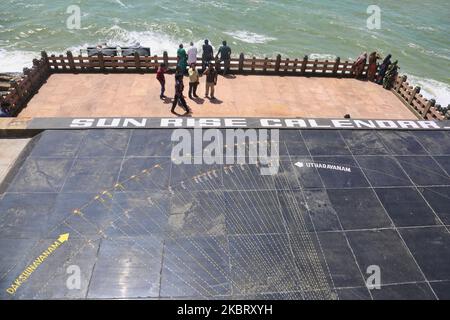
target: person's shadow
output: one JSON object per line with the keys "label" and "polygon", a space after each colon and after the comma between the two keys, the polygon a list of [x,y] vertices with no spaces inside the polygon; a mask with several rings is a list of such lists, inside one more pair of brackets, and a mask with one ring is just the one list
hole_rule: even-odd
{"label": "person's shadow", "polygon": [[171,113],[179,117],[192,117],[192,115],[186,112],[182,113],[179,113],[174,110],[173,112],[171,109]]}
{"label": "person's shadow", "polygon": [[213,98],[209,98],[210,102],[210,103],[215,104],[222,104],[223,102],[223,101],[215,97]]}
{"label": "person's shadow", "polygon": [[235,79],[236,77],[236,75],[232,74],[226,74],[221,76],[225,77],[223,78],[230,79]]}
{"label": "person's shadow", "polygon": [[168,97],[164,97],[163,99],[163,103],[165,104],[169,104],[173,103],[173,99]]}
{"label": "person's shadow", "polygon": [[205,100],[199,97],[195,98],[197,97],[193,97],[189,99],[193,100],[195,103],[202,105],[200,104],[204,104]]}

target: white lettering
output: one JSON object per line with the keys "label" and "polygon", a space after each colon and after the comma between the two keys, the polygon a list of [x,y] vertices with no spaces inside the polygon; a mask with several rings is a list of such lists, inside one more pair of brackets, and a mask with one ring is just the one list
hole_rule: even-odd
{"label": "white lettering", "polygon": [[168,127],[172,126],[174,127],[178,127],[182,126],[183,122],[183,119],[179,118],[173,118],[167,119],[161,119],[160,126],[163,127]]}
{"label": "white lettering", "polygon": [[96,119],[73,119],[71,125],[70,123],[70,127],[91,127],[93,124],[95,120]]}
{"label": "white lettering", "polygon": [[350,120],[331,120],[332,123],[335,127],[340,128],[353,128],[354,126],[351,122]]}
{"label": "white lettering", "polygon": [[242,119],[236,118],[238,119],[224,119],[224,123],[226,127],[245,127],[247,124],[246,119]]}
{"label": "white lettering", "polygon": [[267,127],[280,127],[283,125],[279,122],[282,122],[278,119],[260,119],[260,122],[262,126]]}
{"label": "white lettering", "polygon": [[440,129],[439,125],[436,122],[432,121],[418,121],[419,124],[422,128],[427,129]]}
{"label": "white lettering", "polygon": [[[100,118],[102,119],[99,119],[96,126],[99,127],[118,127],[120,123],[121,119],[120,118],[116,118],[112,119]],[[110,124],[106,123],[110,120]]]}
{"label": "white lettering", "polygon": [[307,126],[306,122],[302,119],[286,119],[285,122],[286,126],[289,127],[299,127],[306,128]]}
{"label": "white lettering", "polygon": [[376,122],[379,127],[382,128],[387,128],[389,129],[398,128],[398,126],[394,121],[388,120],[377,120]]}
{"label": "white lettering", "polygon": [[141,118],[143,119],[138,120],[131,118],[125,118],[123,123],[123,127],[128,127],[128,124],[130,124],[135,127],[145,127],[147,122],[147,119],[145,118]]}
{"label": "white lettering", "polygon": [[372,128],[376,128],[376,126],[372,120],[368,120],[367,122],[362,120],[354,120],[354,124],[359,128],[364,127]]}

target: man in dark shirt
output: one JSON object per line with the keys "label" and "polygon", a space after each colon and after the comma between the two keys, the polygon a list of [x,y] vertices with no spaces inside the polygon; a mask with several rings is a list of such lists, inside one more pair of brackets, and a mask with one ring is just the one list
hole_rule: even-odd
{"label": "man in dark shirt", "polygon": [[220,61],[224,63],[223,76],[224,74],[225,76],[229,69],[231,56],[231,48],[228,46],[226,41],[223,41],[222,44],[217,53],[216,58],[220,55]]}
{"label": "man in dark shirt", "polygon": [[208,97],[210,89],[211,89],[211,99],[215,99],[214,94],[215,90],[215,86],[217,83],[217,72],[214,67],[212,63],[210,63],[207,70],[203,73],[206,77],[206,88],[205,97]]}
{"label": "man in dark shirt", "polygon": [[174,113],[174,111],[178,103],[180,103],[180,104],[185,111],[185,114],[190,114],[191,112],[190,108],[188,107],[183,95],[184,86],[183,81],[183,75],[177,74],[175,77],[175,94],[172,105],[171,112]]}
{"label": "man in dark shirt", "polygon": [[209,64],[214,58],[213,53],[213,49],[208,40],[205,40],[202,49],[203,49],[202,58],[202,71],[205,71],[206,68]]}

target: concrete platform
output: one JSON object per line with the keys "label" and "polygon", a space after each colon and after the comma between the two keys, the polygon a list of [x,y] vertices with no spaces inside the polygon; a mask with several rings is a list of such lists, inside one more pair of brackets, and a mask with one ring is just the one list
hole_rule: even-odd
{"label": "concrete platform", "polygon": [[[235,116],[246,117],[311,117],[326,118],[341,117],[348,112],[353,118],[392,119],[416,119],[415,115],[406,108],[394,94],[375,84],[352,79],[258,76],[240,76],[225,78],[220,76],[216,90],[216,101],[201,98],[195,101],[187,99],[188,103],[193,110],[193,117],[231,117]],[[175,116],[170,111],[170,100],[163,101],[159,99],[159,84],[153,74],[53,74],[18,117],[95,117],[112,116],[159,117]],[[172,96],[174,91],[173,75],[167,75],[166,95]],[[200,97],[205,96],[204,79],[202,77],[198,92]],[[185,95],[187,95],[188,79],[185,78]],[[177,112],[182,113],[182,109],[178,107]]]}

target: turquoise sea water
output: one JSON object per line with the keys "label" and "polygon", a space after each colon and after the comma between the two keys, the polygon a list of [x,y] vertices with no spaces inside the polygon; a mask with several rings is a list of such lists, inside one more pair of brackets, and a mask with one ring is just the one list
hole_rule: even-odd
{"label": "turquoise sea water", "polygon": [[[179,43],[193,41],[199,46],[204,38],[210,39],[216,48],[222,39],[227,39],[236,54],[243,52],[249,55],[272,57],[279,53],[289,57],[302,57],[306,54],[329,59],[339,56],[343,59],[354,58],[362,51],[377,50],[383,54],[392,53],[400,62],[402,73],[408,74],[413,84],[422,86],[427,96],[435,96],[440,104],[445,105],[450,104],[450,0],[371,1],[335,0],[314,1],[236,0],[231,1],[175,0],[152,1],[146,0],[101,0],[97,1],[77,0],[0,0],[0,71],[19,71],[25,66],[43,49],[51,52],[60,53],[70,49],[75,51],[89,44],[93,45],[101,41],[120,45],[131,44],[138,41],[143,45],[151,47],[153,55],[166,50],[174,54]],[[366,27],[367,7],[376,3],[381,9],[381,30],[370,30]],[[66,27],[66,21],[69,15],[66,11],[69,5],[78,5],[81,10],[81,30],[71,30]]]}

